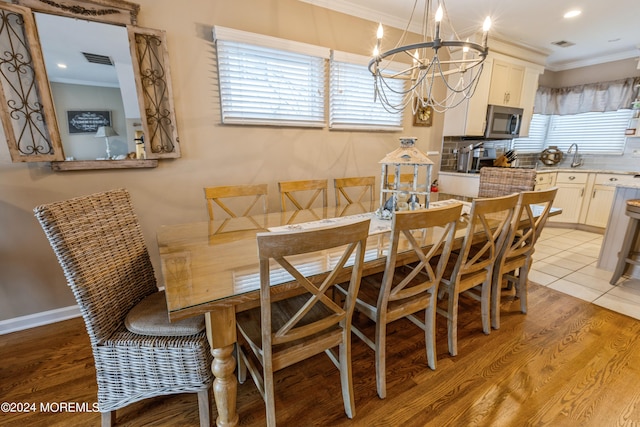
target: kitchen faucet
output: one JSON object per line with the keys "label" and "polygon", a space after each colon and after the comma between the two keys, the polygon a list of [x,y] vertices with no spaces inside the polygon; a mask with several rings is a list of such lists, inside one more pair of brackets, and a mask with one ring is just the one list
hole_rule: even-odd
{"label": "kitchen faucet", "polygon": [[571,165],[572,169],[580,166],[583,164],[583,160],[580,157],[578,153],[578,147],[577,143],[572,143],[569,148],[567,152],[567,154],[573,153],[572,152],[572,150],[575,146],[575,150]]}

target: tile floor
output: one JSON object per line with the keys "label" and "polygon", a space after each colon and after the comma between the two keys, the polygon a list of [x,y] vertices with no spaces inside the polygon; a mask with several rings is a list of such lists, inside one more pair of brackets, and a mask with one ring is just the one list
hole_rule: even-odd
{"label": "tile floor", "polygon": [[603,236],[599,234],[578,230],[561,228],[545,227],[536,245],[533,264],[528,278],[534,282],[640,320],[640,279],[622,278],[615,287],[609,284],[612,273],[596,267]]}

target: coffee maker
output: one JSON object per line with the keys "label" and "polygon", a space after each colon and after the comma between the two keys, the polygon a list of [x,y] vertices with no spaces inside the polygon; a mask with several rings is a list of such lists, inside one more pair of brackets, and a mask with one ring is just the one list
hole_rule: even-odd
{"label": "coffee maker", "polygon": [[483,142],[475,144],[471,144],[458,149],[457,156],[457,171],[460,172],[466,173],[479,171],[481,159],[484,153]]}

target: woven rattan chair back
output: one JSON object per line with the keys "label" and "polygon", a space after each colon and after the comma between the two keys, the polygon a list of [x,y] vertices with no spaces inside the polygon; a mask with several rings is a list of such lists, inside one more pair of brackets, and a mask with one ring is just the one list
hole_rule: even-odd
{"label": "woven rattan chair back", "polygon": [[498,197],[520,192],[525,191],[529,191],[534,190],[537,173],[534,169],[507,168],[497,167],[482,167],[480,171],[479,186],[478,197]]}
{"label": "woven rattan chair back", "polygon": [[212,358],[204,331],[187,335],[163,336],[138,334],[127,330],[125,319],[132,308],[148,296],[157,297],[157,288],[153,269],[138,220],[134,212],[129,193],[125,190],[119,189],[39,206],[34,211],[56,255],[79,306],[89,335],[95,362],[98,391],[98,408],[102,415],[102,426],[112,426],[115,419],[115,411],[129,404],[146,398],[176,393],[197,393],[201,426],[210,426],[210,390],[213,379],[211,369]]}
{"label": "woven rattan chair back", "polygon": [[155,276],[139,224],[132,207],[129,194],[123,190],[115,190],[94,195],[53,203],[35,208],[35,213],[60,263],[68,283],[80,307],[92,344],[96,345],[108,338],[119,328],[129,310],[146,296],[157,291]]}

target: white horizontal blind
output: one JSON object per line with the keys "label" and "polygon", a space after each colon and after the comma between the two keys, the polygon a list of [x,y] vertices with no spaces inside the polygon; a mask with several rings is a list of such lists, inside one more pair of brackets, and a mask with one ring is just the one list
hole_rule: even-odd
{"label": "white horizontal blind", "polygon": [[322,127],[325,123],[324,111],[325,87],[325,58],[286,50],[249,44],[239,41],[216,39],[222,118],[224,124],[253,124],[287,126],[301,126]]}
{"label": "white horizontal blind", "polygon": [[623,152],[626,139],[625,132],[632,113],[630,109],[605,112],[591,112],[572,115],[557,115],[551,116],[546,141],[546,146],[556,146],[561,150],[566,151],[573,142],[578,144],[580,152],[599,154],[619,154]]}
{"label": "white horizontal blind", "polygon": [[511,148],[521,153],[538,153],[544,150],[545,144],[545,139],[547,131],[547,127],[550,115],[533,114],[530,124],[529,132],[529,136],[525,138],[521,138],[513,139]]}
{"label": "white horizontal blind", "polygon": [[[402,130],[402,113],[387,112],[379,100],[374,102],[374,78],[362,59],[354,59],[358,56],[334,52],[331,59],[330,76],[330,127],[334,129],[392,130]],[[400,104],[402,100],[403,81],[393,81],[389,83],[395,92],[388,91],[388,97],[393,104]]]}

